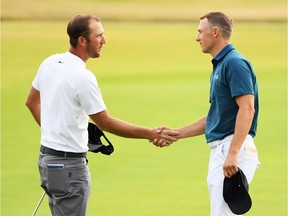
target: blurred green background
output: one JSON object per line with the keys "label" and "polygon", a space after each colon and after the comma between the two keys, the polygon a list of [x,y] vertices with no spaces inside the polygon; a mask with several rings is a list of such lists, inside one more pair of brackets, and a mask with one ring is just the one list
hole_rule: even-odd
{"label": "blurred green background", "polygon": [[[148,0],[144,1],[126,0],[84,0],[32,0],[28,1],[12,0],[2,0],[1,5],[1,181],[1,216],[22,216],[31,215],[42,194],[37,167],[40,134],[39,129],[25,105],[25,101],[33,79],[41,62],[51,54],[65,52],[69,46],[66,31],[66,24],[72,16],[78,13],[91,13],[97,15],[102,19],[107,43],[104,47],[101,58],[89,60],[87,66],[97,77],[106,104],[111,115],[124,120],[149,127],[164,125],[171,127],[178,127],[191,122],[206,114],[209,106],[209,76],[212,69],[209,55],[202,54],[200,47],[195,41],[199,17],[208,11],[223,11],[234,19],[234,31],[231,42],[252,62],[258,77],[260,97],[260,111],[258,132],[255,141],[258,148],[261,165],[249,189],[253,200],[252,209],[246,215],[255,216],[270,215],[287,216],[287,62],[287,8],[286,1],[250,0],[234,1]],[[115,147],[115,153],[108,157],[100,154],[88,154],[89,165],[92,176],[92,190],[87,215],[118,216],[209,216],[209,200],[206,183],[209,150],[203,136],[195,138],[180,140],[168,148],[158,149],[145,140],[127,139],[107,134]],[[50,215],[46,196],[36,215]]]}

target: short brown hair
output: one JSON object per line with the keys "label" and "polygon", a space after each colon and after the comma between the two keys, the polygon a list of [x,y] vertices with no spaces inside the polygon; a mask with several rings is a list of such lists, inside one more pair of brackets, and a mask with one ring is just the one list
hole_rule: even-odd
{"label": "short brown hair", "polygon": [[91,19],[93,19],[99,22],[100,22],[100,20],[97,16],[93,15],[75,15],[69,22],[67,28],[67,33],[69,36],[70,45],[74,47],[76,47],[78,43],[78,39],[81,35],[82,36],[87,40],[89,41],[89,36],[90,32],[89,25]]}
{"label": "short brown hair", "polygon": [[210,12],[200,17],[200,20],[207,18],[208,21],[210,25],[210,27],[219,27],[221,32],[224,39],[228,39],[231,37],[233,24],[231,19],[228,16],[221,12]]}

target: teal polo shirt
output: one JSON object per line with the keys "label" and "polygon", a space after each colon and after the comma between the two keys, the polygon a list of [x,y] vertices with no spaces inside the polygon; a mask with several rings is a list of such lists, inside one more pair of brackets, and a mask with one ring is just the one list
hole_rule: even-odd
{"label": "teal polo shirt", "polygon": [[219,54],[214,58],[212,59],[213,69],[210,79],[210,108],[207,117],[205,134],[207,143],[217,140],[220,140],[229,135],[234,134],[236,119],[239,108],[235,100],[235,97],[248,94],[254,95],[254,104],[255,112],[252,124],[249,133],[253,138],[256,134],[259,108],[258,105],[258,86],[255,73],[249,61],[235,49],[233,45],[229,44],[221,50]]}

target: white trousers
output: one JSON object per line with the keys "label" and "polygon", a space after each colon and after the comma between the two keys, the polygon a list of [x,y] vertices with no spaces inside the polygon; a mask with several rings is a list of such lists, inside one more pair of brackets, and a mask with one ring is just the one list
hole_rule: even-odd
{"label": "white trousers", "polygon": [[[224,179],[223,166],[226,159],[233,136],[234,135],[230,135],[221,140],[214,141],[208,144],[211,149],[209,163],[207,180],[210,197],[210,216],[233,216],[236,214],[233,214],[226,203],[223,198],[223,183]],[[239,152],[238,159],[238,165],[246,176],[248,183],[250,184],[253,178],[254,174],[260,163],[258,159],[258,153],[256,148],[252,136],[248,135],[245,140]]]}

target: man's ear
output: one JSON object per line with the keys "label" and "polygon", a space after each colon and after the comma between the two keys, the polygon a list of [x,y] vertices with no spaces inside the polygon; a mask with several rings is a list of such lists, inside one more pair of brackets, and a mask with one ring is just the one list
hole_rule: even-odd
{"label": "man's ear", "polygon": [[216,39],[220,34],[220,30],[219,27],[214,27],[213,30],[213,35]]}
{"label": "man's ear", "polygon": [[88,41],[84,38],[86,37],[80,36],[78,38],[78,45],[82,46],[86,46],[87,42]]}

